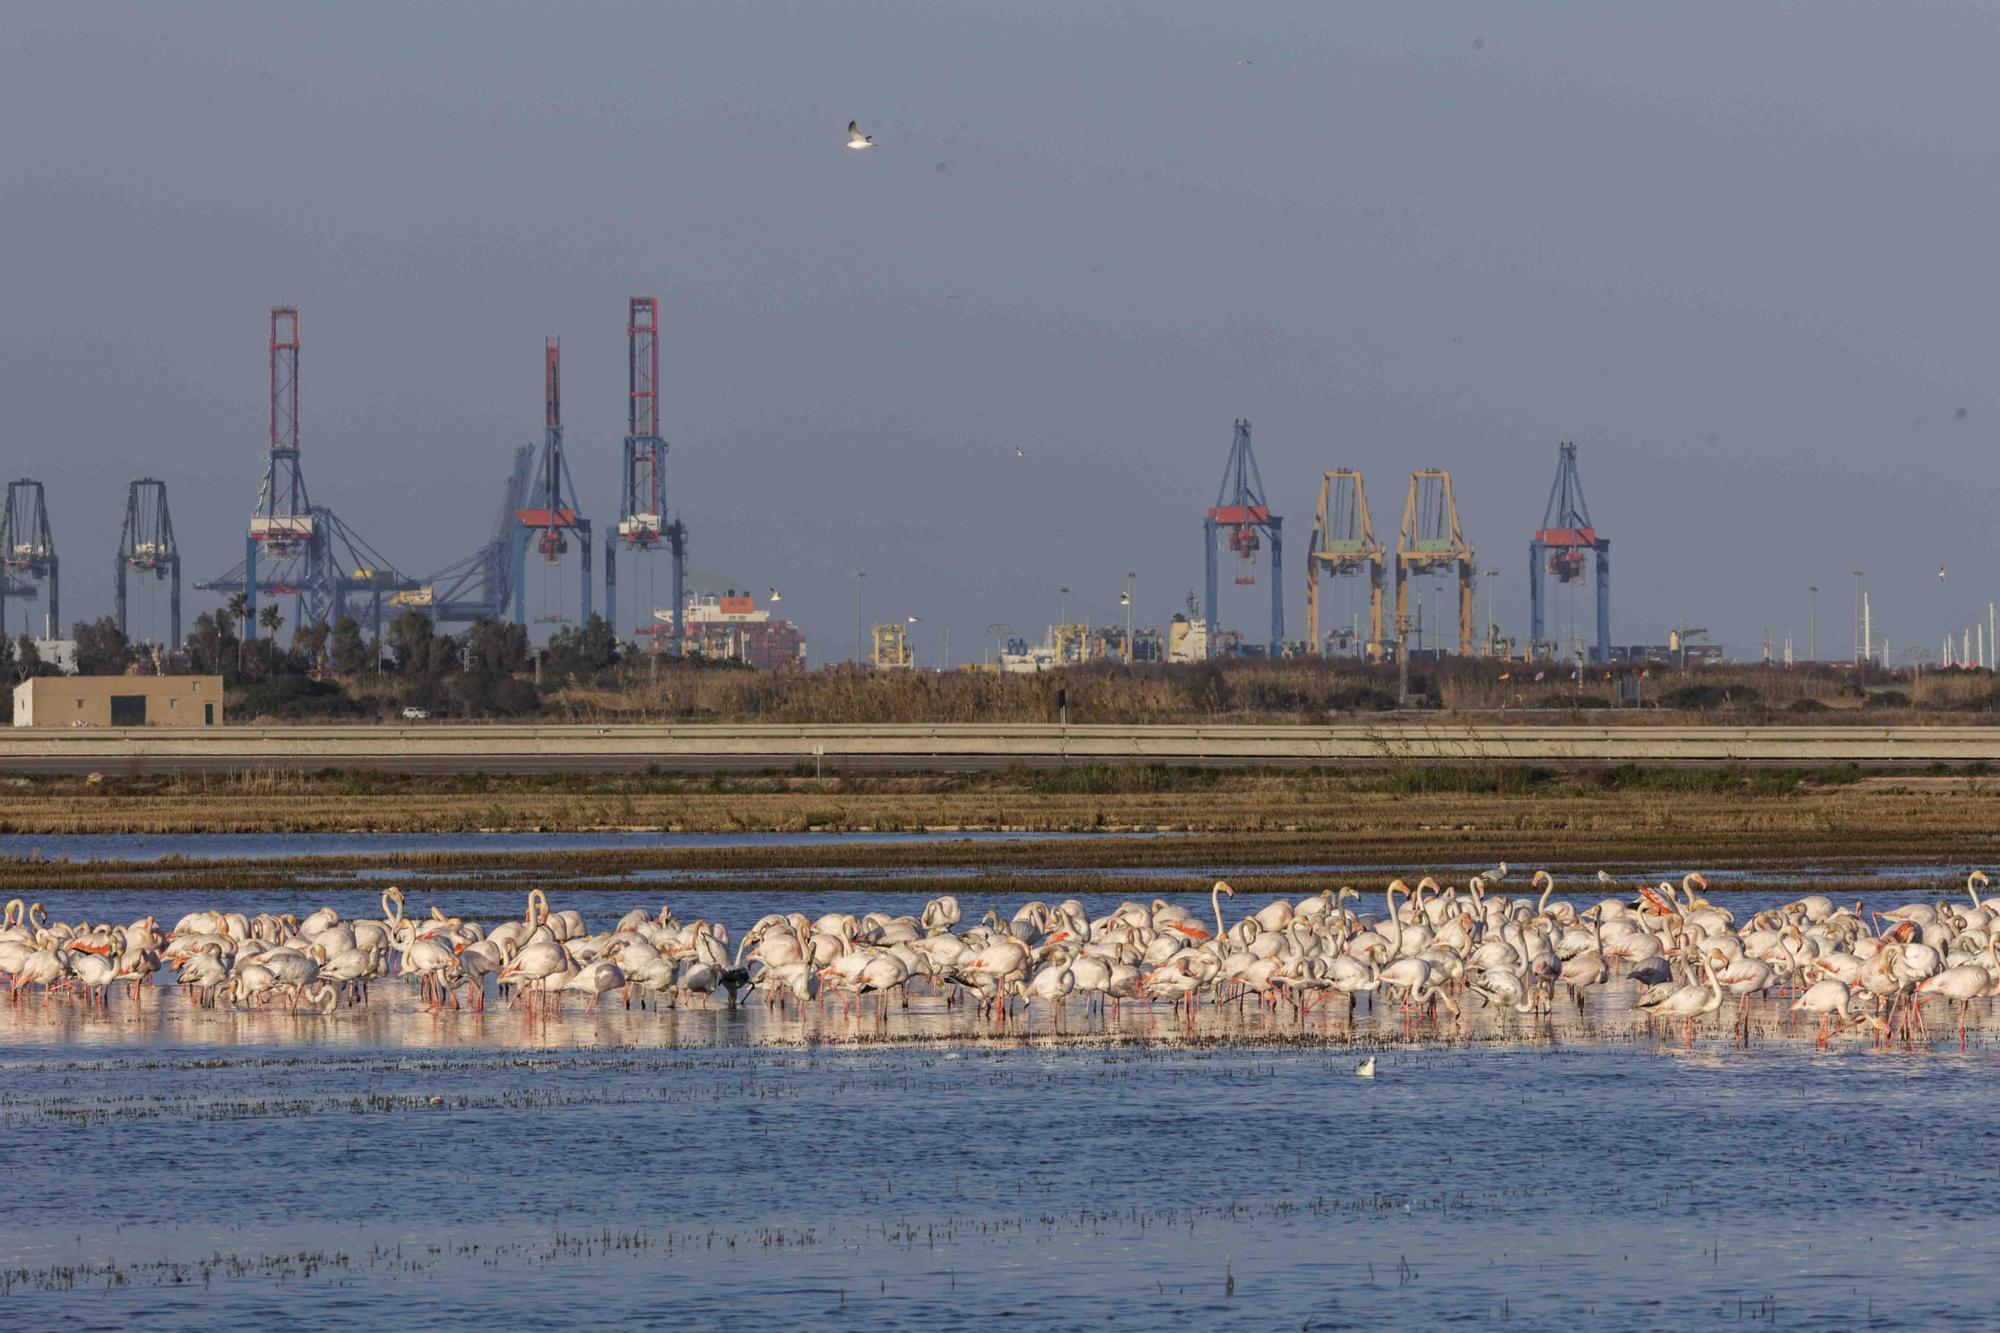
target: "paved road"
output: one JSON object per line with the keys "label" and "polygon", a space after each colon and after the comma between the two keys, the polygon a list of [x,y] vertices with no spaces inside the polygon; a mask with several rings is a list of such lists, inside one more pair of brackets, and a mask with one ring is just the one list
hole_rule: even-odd
{"label": "paved road", "polygon": [[629,726],[459,725],[225,727],[212,729],[0,729],[0,773],[138,773],[387,768],[416,772],[701,771],[967,771],[1003,767],[1145,762],[1213,766],[1379,766],[1409,763],[1516,763],[1576,768],[1627,763],[1662,766],[1817,766],[1842,764],[1907,769],[1984,763],[2000,767],[2000,727],[1810,727],[1497,725],[1400,720],[1369,725],[1091,727],[955,725],[812,726],[746,725]]}

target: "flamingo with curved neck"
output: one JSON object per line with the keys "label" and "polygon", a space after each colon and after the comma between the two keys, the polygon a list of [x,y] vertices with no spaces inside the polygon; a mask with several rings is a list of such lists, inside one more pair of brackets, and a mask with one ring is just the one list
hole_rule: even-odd
{"label": "flamingo with curved neck", "polygon": [[1219,940],[1227,938],[1219,900],[1222,895],[1234,896],[1234,890],[1225,881],[1217,880],[1213,886],[1211,892],[1211,899],[1216,925],[1216,938]]}

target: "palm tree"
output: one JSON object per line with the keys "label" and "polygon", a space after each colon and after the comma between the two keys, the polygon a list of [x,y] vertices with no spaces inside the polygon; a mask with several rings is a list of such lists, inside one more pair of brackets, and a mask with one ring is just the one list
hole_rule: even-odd
{"label": "palm tree", "polygon": [[243,662],[243,632],[250,616],[248,594],[244,593],[230,595],[226,605],[226,612],[230,619],[236,626],[239,638],[238,647],[238,668],[241,673]]}
{"label": "palm tree", "polygon": [[259,613],[258,622],[268,635],[273,636],[283,627],[283,613],[275,603],[266,603]]}

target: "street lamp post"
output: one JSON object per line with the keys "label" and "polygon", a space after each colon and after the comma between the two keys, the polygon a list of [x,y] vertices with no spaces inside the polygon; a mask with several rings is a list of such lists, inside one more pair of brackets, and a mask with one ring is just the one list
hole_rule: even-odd
{"label": "street lamp post", "polygon": [[864,634],[864,626],[862,606],[862,596],[865,577],[865,572],[854,571],[852,575],[856,582],[856,643],[855,662],[858,667],[865,661]]}
{"label": "street lamp post", "polygon": [[1406,613],[1397,615],[1394,626],[1397,639],[1398,679],[1398,708],[1408,708],[1410,704],[1409,669],[1409,643],[1410,617]]}
{"label": "street lamp post", "polygon": [[1133,636],[1133,591],[1135,572],[1128,571],[1125,576],[1125,588],[1120,599],[1126,611],[1126,632],[1124,642],[1124,658],[1126,666],[1131,666],[1135,660]]}
{"label": "street lamp post", "polygon": [[1491,656],[1497,637],[1497,623],[1494,617],[1494,581],[1499,571],[1490,569],[1485,571],[1488,593],[1488,618],[1487,655]]}
{"label": "street lamp post", "polygon": [[1853,631],[1852,646],[1854,663],[1858,666],[1862,664],[1861,598],[1861,581],[1864,571],[1857,569],[1851,571],[1854,582]]}
{"label": "street lamp post", "polygon": [[1816,624],[1816,596],[1818,589],[1815,585],[1809,587],[1809,661],[1817,663],[1818,658]]}

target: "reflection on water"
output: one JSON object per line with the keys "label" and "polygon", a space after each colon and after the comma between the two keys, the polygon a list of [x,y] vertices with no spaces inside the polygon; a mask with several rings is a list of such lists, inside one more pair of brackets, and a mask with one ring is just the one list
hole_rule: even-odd
{"label": "reflection on water", "polygon": [[[463,1004],[432,1011],[407,980],[374,982],[368,1002],[323,1014],[270,1006],[203,1008],[171,983],[142,988],[135,1001],[121,985],[102,1010],[67,995],[27,991],[16,1003],[0,1003],[0,1052],[23,1047],[152,1047],[273,1046],[457,1049],[657,1048],[902,1043],[1097,1046],[1139,1043],[1258,1046],[1340,1044],[1368,1047],[1501,1042],[1682,1044],[1686,1028],[1634,1009],[1635,983],[1611,982],[1584,990],[1580,1007],[1561,987],[1552,1014],[1525,1014],[1466,993],[1459,1016],[1433,1009],[1418,1014],[1362,993],[1351,1003],[1338,994],[1300,1014],[1287,1001],[1272,1009],[1249,996],[1183,1010],[1168,1002],[1131,1001],[1097,1010],[1074,996],[1063,1007],[1018,1001],[1000,1016],[963,999],[931,993],[925,980],[912,981],[909,999],[867,997],[857,1005],[829,991],[820,1002],[771,1004],[752,991],[733,1009],[722,997],[661,1007],[637,993],[628,1007],[615,990],[594,1010],[572,995],[554,1013],[496,994],[489,980],[484,1011]],[[1789,1014],[1785,997],[1750,1000],[1752,1043],[1815,1041],[1815,1022]],[[1970,1044],[2000,1020],[1982,1008],[1971,1013]],[[1701,1020],[1697,1035],[1713,1043],[1720,1030],[1715,1016]],[[1720,1019],[1728,1026],[1738,1013],[1732,997]],[[1940,1038],[1957,1032],[1934,1015]]]}

